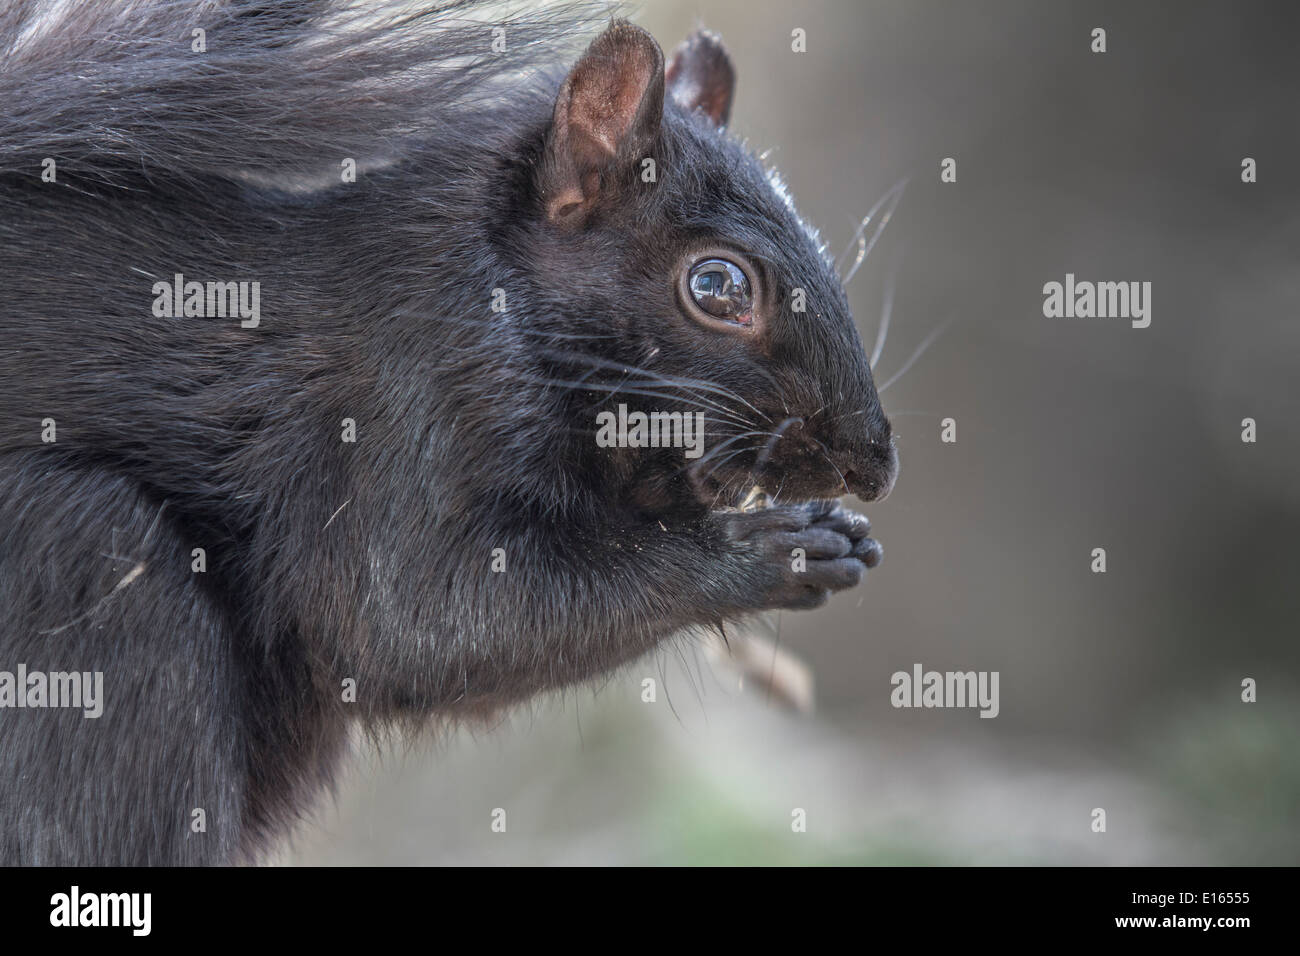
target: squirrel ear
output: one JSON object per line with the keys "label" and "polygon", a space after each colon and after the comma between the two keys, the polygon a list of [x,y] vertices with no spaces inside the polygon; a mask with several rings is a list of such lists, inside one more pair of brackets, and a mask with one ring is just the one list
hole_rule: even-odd
{"label": "squirrel ear", "polygon": [[686,39],[676,50],[667,68],[666,78],[669,94],[687,112],[700,110],[719,126],[725,126],[729,117],[735,88],[735,70],[719,36],[701,29]]}
{"label": "squirrel ear", "polygon": [[566,78],[558,94],[539,178],[547,217],[554,222],[570,222],[583,215],[600,193],[603,175],[616,159],[632,160],[648,153],[658,134],[663,112],[664,72],[662,49],[648,32],[625,21],[617,21],[596,38]]}

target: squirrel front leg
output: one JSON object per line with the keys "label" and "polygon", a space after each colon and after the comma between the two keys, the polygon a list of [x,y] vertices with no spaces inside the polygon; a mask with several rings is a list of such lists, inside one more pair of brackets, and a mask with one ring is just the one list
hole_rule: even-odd
{"label": "squirrel front leg", "polygon": [[572,684],[634,659],[673,634],[694,627],[715,625],[762,610],[813,608],[827,601],[830,593],[856,585],[866,569],[878,563],[881,553],[866,518],[830,502],[773,507],[755,512],[715,512],[687,527],[652,524],[558,538],[545,529],[520,528],[490,549],[488,573],[462,576],[460,589],[445,604],[448,628],[441,671],[446,681],[440,698],[503,702],[543,690]]}

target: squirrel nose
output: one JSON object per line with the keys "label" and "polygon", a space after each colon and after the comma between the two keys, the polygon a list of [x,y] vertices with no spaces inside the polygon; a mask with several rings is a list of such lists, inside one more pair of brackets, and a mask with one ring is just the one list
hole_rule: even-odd
{"label": "squirrel nose", "polygon": [[836,455],[838,467],[849,492],[866,502],[882,500],[888,496],[895,484],[898,472],[898,460],[896,451],[891,441],[872,443],[864,453]]}

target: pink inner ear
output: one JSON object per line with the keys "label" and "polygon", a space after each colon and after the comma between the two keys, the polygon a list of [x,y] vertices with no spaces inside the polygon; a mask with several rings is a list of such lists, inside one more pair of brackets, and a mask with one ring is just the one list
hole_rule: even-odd
{"label": "pink inner ear", "polygon": [[596,198],[603,186],[605,172],[624,154],[642,154],[652,149],[662,119],[664,87],[663,56],[655,40],[642,29],[620,21],[598,36],[569,74],[557,98],[553,122],[538,179],[550,219],[577,222],[579,214]]}
{"label": "pink inner ear", "polygon": [[614,155],[635,121],[653,71],[658,64],[648,62],[641,50],[622,48],[614,55],[606,55],[584,66],[582,73],[574,78],[573,91],[569,109],[570,128],[580,130],[610,155]]}

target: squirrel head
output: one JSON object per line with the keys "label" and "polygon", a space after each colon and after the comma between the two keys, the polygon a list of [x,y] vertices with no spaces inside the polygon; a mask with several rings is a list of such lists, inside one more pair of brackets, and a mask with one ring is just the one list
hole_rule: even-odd
{"label": "squirrel head", "polygon": [[547,358],[550,373],[585,395],[572,412],[585,418],[574,426],[592,433],[596,414],[623,407],[650,416],[687,415],[705,424],[703,449],[663,448],[652,421],[649,434],[633,435],[605,453],[626,473],[657,482],[663,495],[683,490],[708,505],[734,504],[757,486],[783,500],[829,499],[849,492],[870,501],[889,493],[898,468],[890,432],[838,273],[815,233],[801,220],[780,180],[726,130],[736,74],[719,38],[699,31],[680,45],[666,66],[661,49],[648,32],[620,20],[599,35],[563,80],[535,163],[530,164],[531,200],[526,239],[515,245],[553,312],[563,315],[569,344],[552,349]]}

